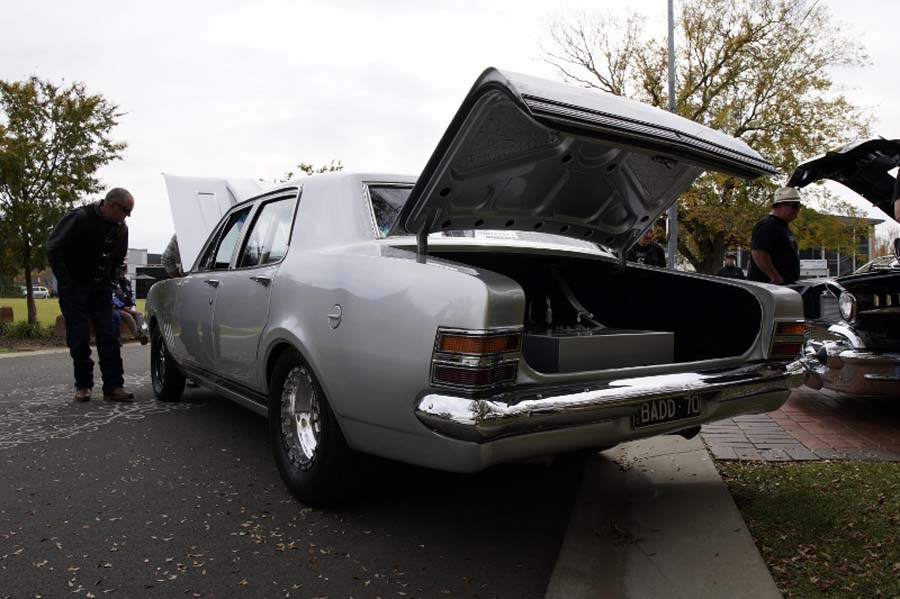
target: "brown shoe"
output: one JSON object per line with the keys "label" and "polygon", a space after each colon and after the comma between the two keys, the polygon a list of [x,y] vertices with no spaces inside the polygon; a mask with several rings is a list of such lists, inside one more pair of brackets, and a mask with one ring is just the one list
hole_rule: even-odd
{"label": "brown shoe", "polygon": [[148,335],[144,334],[140,335],[139,340],[141,345],[146,345],[148,344],[150,340]]}
{"label": "brown shoe", "polygon": [[124,402],[132,401],[134,397],[132,393],[125,391],[122,387],[116,388],[109,392],[104,392],[103,398],[105,401]]}
{"label": "brown shoe", "polygon": [[74,402],[88,402],[91,398],[91,388],[82,388],[76,390],[74,397]]}

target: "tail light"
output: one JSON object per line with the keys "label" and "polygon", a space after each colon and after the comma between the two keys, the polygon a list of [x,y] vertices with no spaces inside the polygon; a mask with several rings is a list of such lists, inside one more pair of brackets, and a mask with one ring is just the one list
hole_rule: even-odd
{"label": "tail light", "polygon": [[437,332],[432,360],[431,381],[435,387],[447,387],[470,392],[484,391],[515,382],[521,349],[522,328],[509,329],[466,330],[439,328]]}
{"label": "tail light", "polygon": [[806,331],[806,322],[802,321],[782,321],[776,322],[773,336],[773,340],[770,353],[770,358],[777,359],[792,359],[798,356],[802,352]]}

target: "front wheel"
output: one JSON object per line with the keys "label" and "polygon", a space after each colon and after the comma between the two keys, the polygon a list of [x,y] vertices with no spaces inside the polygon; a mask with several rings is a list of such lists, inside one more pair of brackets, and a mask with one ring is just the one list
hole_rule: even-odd
{"label": "front wheel", "polygon": [[176,402],[181,399],[185,384],[185,377],[178,367],[174,359],[167,350],[161,332],[158,327],[152,332],[151,343],[151,380],[154,393],[158,400],[166,402]]}
{"label": "front wheel", "polygon": [[323,506],[340,501],[347,491],[354,460],[326,398],[314,375],[297,351],[289,350],[280,357],[274,368],[270,382],[270,393],[268,414],[270,436],[279,473],[290,492],[302,502],[309,505]]}

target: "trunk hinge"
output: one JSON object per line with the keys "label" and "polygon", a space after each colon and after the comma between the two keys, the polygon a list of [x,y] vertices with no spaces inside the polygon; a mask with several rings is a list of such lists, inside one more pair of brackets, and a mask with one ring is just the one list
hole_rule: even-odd
{"label": "trunk hinge", "polygon": [[417,244],[417,249],[416,258],[418,263],[426,263],[427,259],[428,243],[428,236],[436,215],[436,210],[431,209],[427,212],[422,224],[416,234]]}

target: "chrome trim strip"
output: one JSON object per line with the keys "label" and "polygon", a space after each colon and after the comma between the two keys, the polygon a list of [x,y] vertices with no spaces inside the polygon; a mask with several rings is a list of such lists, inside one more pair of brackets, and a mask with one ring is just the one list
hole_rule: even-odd
{"label": "chrome trim strip", "polygon": [[703,394],[707,402],[735,402],[775,392],[784,392],[786,398],[790,389],[801,385],[809,368],[805,359],[789,363],[774,361],[752,363],[730,370],[684,373],[605,381],[588,386],[532,389],[497,394],[487,398],[475,399],[435,393],[427,393],[416,403],[415,414],[423,424],[437,433],[460,440],[474,442],[487,442],[501,437],[531,433],[566,426],[575,426],[630,416],[647,400],[675,397],[695,393]]}

